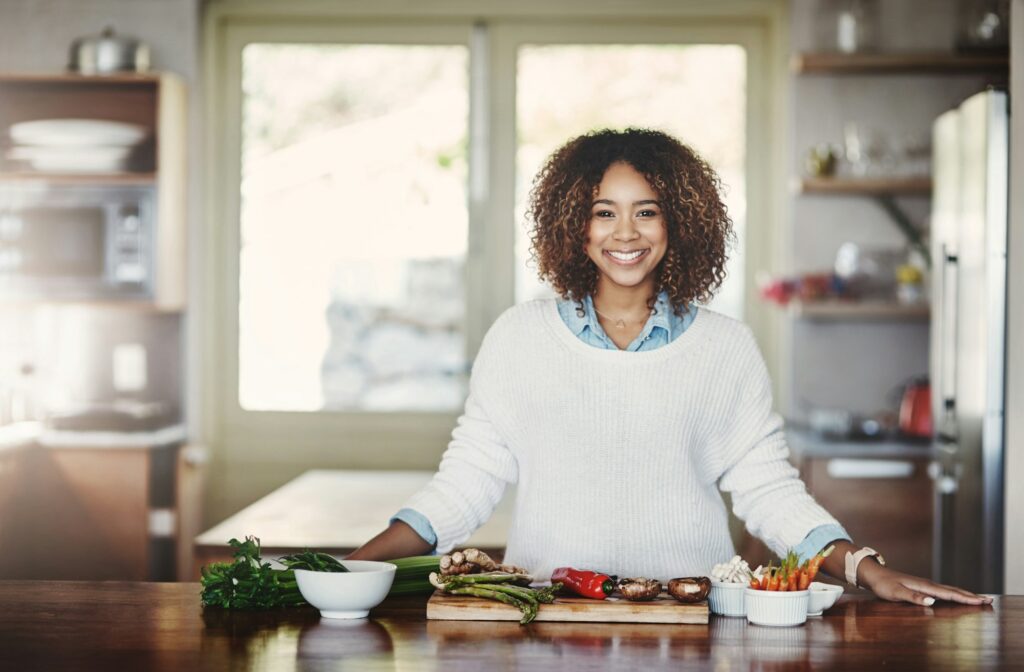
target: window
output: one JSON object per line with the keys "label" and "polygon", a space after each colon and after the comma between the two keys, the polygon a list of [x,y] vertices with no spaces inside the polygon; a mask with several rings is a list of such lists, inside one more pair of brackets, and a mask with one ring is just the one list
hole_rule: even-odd
{"label": "window", "polygon": [[239,359],[238,399],[247,411],[362,410],[366,411],[457,410],[465,399],[464,268],[467,245],[466,160],[468,109],[468,55],[466,46],[276,44],[256,43],[245,46],[242,56],[243,104],[238,343]]}
{"label": "window", "polygon": [[[213,289],[204,310],[203,386],[204,438],[214,446],[217,492],[212,493],[211,516],[229,513],[309,467],[434,469],[462,407],[469,366],[489,325],[505,308],[543,292],[528,261],[523,211],[535,170],[550,151],[573,135],[596,127],[654,126],[676,135],[710,160],[726,186],[725,198],[741,239],[730,260],[730,279],[713,306],[759,327],[748,289],[757,267],[746,249],[768,249],[778,175],[777,105],[771,79],[785,76],[776,36],[785,24],[785,3],[724,0],[717,20],[684,4],[642,0],[630,8],[635,16],[595,16],[585,3],[558,10],[483,3],[467,16],[457,3],[429,3],[415,19],[385,3],[289,4],[287,20],[275,4],[215,0],[207,5],[208,211],[204,286]],[[759,216],[748,227],[747,210]]]}

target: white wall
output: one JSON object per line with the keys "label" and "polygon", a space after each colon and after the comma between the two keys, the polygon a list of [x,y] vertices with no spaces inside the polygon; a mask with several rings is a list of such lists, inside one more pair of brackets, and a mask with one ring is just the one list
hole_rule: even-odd
{"label": "white wall", "polygon": [[[1024,277],[1024,188],[1024,119],[1024,114],[1011,109],[1011,189],[1008,260],[1007,265],[1009,278],[1008,299],[1007,370],[1005,484],[1005,575],[1004,594],[1024,594],[1024,488],[1019,487],[1024,481],[1024,346]],[[1013,0],[1011,11],[1012,26],[1011,39],[1011,93],[1024,92],[1024,0]],[[1018,107],[1011,102],[1011,108]]]}

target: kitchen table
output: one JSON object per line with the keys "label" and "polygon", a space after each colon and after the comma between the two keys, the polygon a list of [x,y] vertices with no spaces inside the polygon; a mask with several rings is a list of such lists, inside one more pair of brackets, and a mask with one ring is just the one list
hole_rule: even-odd
{"label": "kitchen table", "polygon": [[198,583],[0,582],[0,668],[20,671],[39,670],[325,670],[435,670],[439,672],[517,670],[549,670],[762,669],[934,670],[945,669],[978,670],[1024,668],[1024,596],[997,597],[992,605],[980,607],[941,604],[928,608],[882,602],[865,596],[844,596],[833,609],[797,628],[768,628],[749,625],[742,619],[713,617],[709,625],[542,623],[426,621],[425,596],[393,598],[372,611],[369,619],[342,622],[323,619],[311,608],[254,612],[229,612],[200,608]]}
{"label": "kitchen table", "polygon": [[[230,560],[232,552],[228,544],[229,539],[254,535],[261,539],[264,557],[276,557],[310,548],[341,554],[351,552],[387,527],[389,520],[411,496],[430,481],[435,471],[310,470],[196,537],[193,578],[198,578],[199,567],[214,561]],[[500,557],[503,553],[511,522],[515,488],[510,486],[491,517],[462,545],[479,548]]]}

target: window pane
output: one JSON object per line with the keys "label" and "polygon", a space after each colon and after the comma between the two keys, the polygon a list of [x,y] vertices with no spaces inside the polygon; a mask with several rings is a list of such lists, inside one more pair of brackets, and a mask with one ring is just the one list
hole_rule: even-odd
{"label": "window pane", "polygon": [[[716,309],[739,318],[742,314],[743,292],[743,244],[746,215],[745,182],[745,152],[746,62],[744,49],[736,45],[532,45],[520,47],[518,56],[517,101],[518,138],[517,171],[517,221],[525,222],[526,199],[534,177],[547,156],[571,137],[599,128],[647,127],[663,130],[692,147],[716,169],[724,184],[724,198],[736,228],[737,244],[728,263],[728,278],[711,305]],[[552,295],[552,291],[537,280],[535,265],[529,261],[529,240],[524,226],[517,231],[517,301]]]}
{"label": "window pane", "polygon": [[465,396],[464,267],[467,244],[467,182],[468,54],[465,46],[251,44],[243,52],[243,162],[242,166],[239,333],[239,403],[247,410],[313,411],[318,410],[454,410],[461,406]]}

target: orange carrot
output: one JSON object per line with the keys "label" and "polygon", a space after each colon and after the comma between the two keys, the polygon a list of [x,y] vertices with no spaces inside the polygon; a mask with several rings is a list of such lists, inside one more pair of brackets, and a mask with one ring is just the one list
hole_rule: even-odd
{"label": "orange carrot", "polygon": [[749,581],[750,588],[755,589],[755,590],[760,589],[760,583],[758,579],[754,577],[751,577],[750,582]]}
{"label": "orange carrot", "polygon": [[809,589],[809,586],[812,578],[809,569],[804,569],[799,572],[798,587],[800,591]]}
{"label": "orange carrot", "polygon": [[779,591],[781,582],[781,576],[780,572],[776,571],[772,576],[768,583],[768,591]]}
{"label": "orange carrot", "polygon": [[789,571],[787,578],[787,589],[790,591],[794,591],[798,590],[798,572],[795,568]]}
{"label": "orange carrot", "polygon": [[835,547],[833,545],[811,558],[808,563],[808,576],[809,574],[808,584],[813,581],[825,559],[834,551]]}

